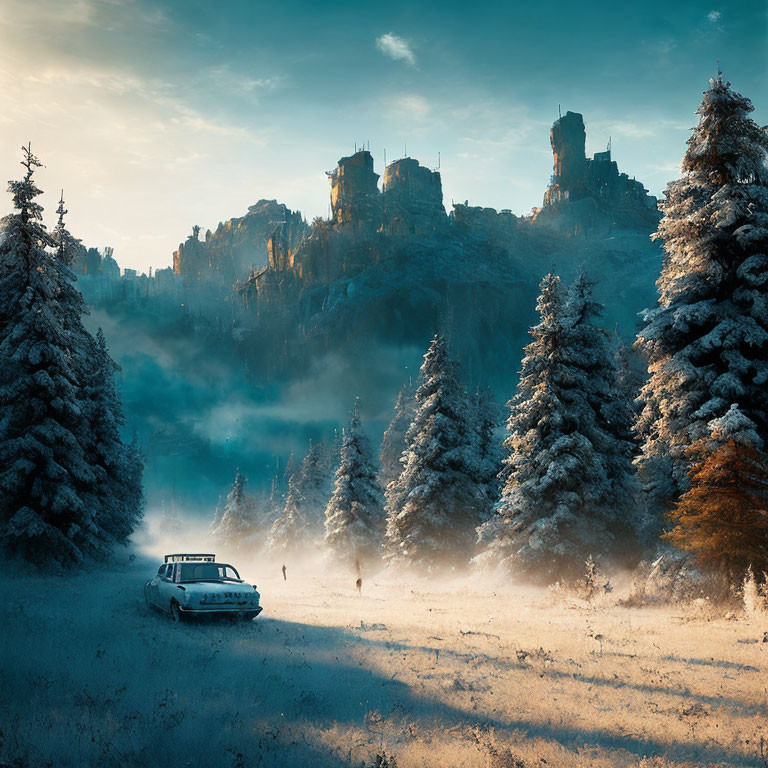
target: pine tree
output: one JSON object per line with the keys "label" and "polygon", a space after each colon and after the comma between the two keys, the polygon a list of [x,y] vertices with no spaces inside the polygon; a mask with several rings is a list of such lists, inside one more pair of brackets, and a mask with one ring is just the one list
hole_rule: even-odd
{"label": "pine tree", "polygon": [[128,508],[135,511],[135,515],[143,514],[145,499],[143,488],[143,475],[146,462],[146,458],[136,433],[134,432],[131,441],[126,447],[124,456],[125,460],[123,470],[125,477],[125,486],[127,490]]}
{"label": "pine tree", "polygon": [[208,537],[213,539],[222,519],[223,511],[222,497],[219,495],[212,520],[208,528]]}
{"label": "pine tree", "polygon": [[40,193],[32,177],[40,163],[27,146],[22,164],[26,171],[23,180],[9,182],[16,212],[6,220],[5,237],[0,245],[0,490],[0,544],[10,551],[46,565],[79,563],[87,556],[99,557],[108,554],[114,534],[99,527],[99,507],[95,493],[96,476],[83,443],[83,413],[78,391],[86,352],[82,343],[85,335],[80,318],[86,309],[78,292],[72,287],[73,276],[64,262],[45,251],[55,244],[41,223],[42,209],[35,199]]}
{"label": "pine tree", "polygon": [[141,485],[143,470],[143,460],[137,445],[123,445],[119,430],[125,425],[122,405],[113,379],[119,368],[109,355],[103,331],[99,327],[95,341],[89,337],[87,341],[90,351],[83,376],[81,395],[84,434],[83,439],[96,476],[99,511],[97,524],[119,542],[125,542],[139,522],[143,512],[143,493]]}
{"label": "pine tree", "polygon": [[259,524],[255,501],[245,493],[246,479],[237,468],[233,486],[225,501],[218,524],[212,534],[212,538],[219,544],[229,550],[238,550],[247,549],[253,542],[253,538],[257,531]]}
{"label": "pine tree", "polygon": [[405,436],[414,416],[415,408],[413,385],[409,383],[400,388],[391,421],[383,436],[380,452],[380,466],[379,481],[382,487],[386,488],[389,483],[398,478],[403,468],[400,460],[406,447]]}
{"label": "pine tree", "polygon": [[340,450],[340,464],[336,472],[334,490],[325,512],[325,547],[336,556],[350,565],[376,562],[381,556],[385,522],[383,493],[378,482],[371,444],[361,425],[358,404],[356,399],[351,421],[344,433]]}
{"label": "pine tree", "polygon": [[768,212],[768,134],[750,118],[751,101],[737,93],[719,76],[711,81],[697,113],[701,119],[691,135],[682,165],[683,176],[668,185],[657,237],[663,242],[665,257],[659,283],[659,306],[645,313],[645,324],[636,343],[648,358],[650,377],[642,392],[644,406],[636,427],[644,442],[638,463],[650,506],[660,524],[662,513],[689,487],[690,446],[708,435],[708,423],[725,414],[734,401],[753,424],[762,441],[768,440],[768,398],[764,397],[768,374]]}
{"label": "pine tree", "polygon": [[756,425],[733,404],[726,414],[710,423],[708,436],[696,441],[689,450],[693,463],[690,475],[690,487],[667,515],[674,527],[662,536],[668,542],[693,553],[701,566],[721,573],[734,585],[739,585],[751,569],[758,573],[768,572],[768,461],[762,450],[763,443],[756,430]]}
{"label": "pine tree", "polygon": [[290,480],[298,469],[294,452],[291,451],[287,460],[280,484],[280,488],[281,492],[287,492]]}
{"label": "pine tree", "polygon": [[310,443],[309,452],[303,460],[298,471],[291,475],[284,510],[273,523],[267,542],[267,548],[274,551],[297,550],[316,543],[324,534],[324,511],[331,493],[333,478],[333,462],[330,450],[325,442]]}
{"label": "pine tree", "polygon": [[64,218],[68,211],[66,208],[62,190],[60,200],[56,212],[58,216],[57,224],[52,234],[52,239],[56,249],[57,256],[60,262],[71,268],[81,248],[81,240],[74,238],[65,226]]}
{"label": "pine tree", "polygon": [[166,508],[164,501],[161,506],[160,532],[165,536],[169,536],[174,537],[179,535],[182,530],[182,526],[176,508],[174,499],[172,497],[170,507]]}
{"label": "pine tree", "polygon": [[509,453],[504,466],[505,483],[497,514],[479,530],[481,543],[490,542],[487,558],[498,559],[513,572],[550,581],[577,578],[584,560],[593,552],[617,555],[631,537],[633,524],[630,513],[635,501],[632,478],[631,410],[618,391],[618,374],[606,333],[593,324],[602,309],[591,297],[591,282],[582,275],[569,295],[563,291],[559,278],[550,274],[543,279],[537,307],[541,322],[530,331],[534,341],[526,347],[518,390],[509,404],[508,437],[504,444]]}
{"label": "pine tree", "polygon": [[402,474],[387,487],[387,535],[394,560],[401,560],[428,571],[444,565],[462,565],[467,562],[474,546],[474,529],[479,523],[487,499],[479,474],[476,449],[476,434],[466,393],[458,378],[457,364],[449,358],[445,340],[439,334],[434,337],[421,368],[421,382],[416,393],[416,413],[407,433]]}
{"label": "pine tree", "polygon": [[616,348],[616,364],[618,371],[618,384],[622,397],[630,406],[637,416],[641,410],[639,400],[641,391],[647,380],[647,369],[646,360],[637,347],[631,344],[626,344],[622,338],[616,336],[614,340]]}
{"label": "pine tree", "polygon": [[485,490],[487,499],[486,508],[483,513],[483,518],[488,519],[491,515],[492,509],[499,497],[501,489],[500,474],[503,468],[501,442],[497,437],[497,430],[501,421],[501,409],[496,401],[489,387],[480,387],[475,394],[474,411],[475,422],[477,433],[477,458],[480,471],[479,478]]}
{"label": "pine tree", "polygon": [[[120,432],[125,423],[122,405],[115,383],[115,377],[121,368],[110,357],[102,328],[98,329],[95,340],[86,330],[79,318],[88,311],[81,295],[74,285],[74,275],[67,274],[67,279],[58,291],[58,305],[71,310],[62,314],[62,323],[70,333],[70,343],[80,351],[76,373],[80,384],[79,396],[82,416],[78,438],[84,446],[94,473],[94,488],[82,491],[90,497],[90,503],[98,508],[97,525],[116,542],[125,543],[141,519],[144,505],[142,482],[144,460],[138,445],[123,445]],[[69,269],[81,247],[80,240],[73,237],[65,226],[64,217],[67,212],[62,191],[57,209],[58,219],[53,235],[58,262]]]}
{"label": "pine tree", "polygon": [[622,542],[629,543],[634,538],[641,520],[637,513],[638,489],[633,461],[637,452],[633,435],[634,409],[631,394],[627,391],[617,357],[617,350],[606,331],[597,324],[605,309],[593,296],[594,283],[583,270],[578,276],[570,293],[567,309],[569,315],[568,330],[565,336],[566,358],[574,370],[580,373],[580,384],[590,407],[593,421],[585,426],[585,432],[595,447],[605,468],[607,483],[604,489],[603,513],[613,534]]}

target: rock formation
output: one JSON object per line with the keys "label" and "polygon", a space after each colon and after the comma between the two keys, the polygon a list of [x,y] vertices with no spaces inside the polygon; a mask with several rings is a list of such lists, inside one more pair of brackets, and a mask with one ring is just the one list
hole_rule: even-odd
{"label": "rock formation", "polygon": [[660,217],[656,198],[648,193],[642,183],[619,171],[617,163],[611,159],[611,149],[597,153],[591,158],[587,158],[585,149],[586,135],[582,114],[569,111],[552,125],[550,136],[554,159],[553,176],[544,197],[544,206],[534,218],[537,225],[551,226],[566,231],[576,231],[610,225],[618,218],[625,227],[644,227],[655,224]]}
{"label": "rock formation", "polygon": [[194,226],[192,233],[173,255],[173,271],[188,280],[213,280],[230,289],[237,280],[244,280],[254,268],[262,267],[268,259],[268,241],[277,228],[282,228],[282,238],[294,249],[307,233],[308,228],[300,212],[294,212],[276,201],[262,199],[248,209],[248,213],[240,218],[235,218],[219,224],[215,232],[207,231],[204,240],[200,240],[200,227]]}
{"label": "rock formation", "polygon": [[381,216],[381,198],[378,186],[379,175],[374,172],[373,157],[369,151],[361,150],[351,156],[340,159],[335,169],[327,174],[331,185],[331,203],[332,219],[336,224],[353,228],[378,228]]}
{"label": "rock formation", "polygon": [[393,235],[419,235],[440,230],[448,223],[443,204],[442,184],[440,173],[421,166],[417,160],[407,157],[393,162],[386,167],[383,184],[384,225],[387,233]]}

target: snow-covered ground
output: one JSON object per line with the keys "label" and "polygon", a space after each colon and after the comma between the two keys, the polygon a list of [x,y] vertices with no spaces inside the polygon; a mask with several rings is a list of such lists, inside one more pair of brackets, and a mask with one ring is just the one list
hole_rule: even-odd
{"label": "snow-covered ground", "polygon": [[119,564],[70,577],[4,576],[2,582],[0,681],[0,763],[15,766],[198,766],[240,768],[251,766],[367,766],[382,749],[394,755],[400,768],[507,768],[515,764],[504,748],[531,766],[705,765],[761,766],[760,738],[768,735],[768,618],[725,617],[724,611],[702,605],[683,608],[624,608],[617,604],[620,588],[596,605],[471,578],[441,584],[390,574],[366,577],[359,595],[352,575],[335,574],[329,564],[301,570],[302,563],[289,561],[286,582],[277,563],[239,561],[244,577],[258,584],[265,612],[252,623],[172,623],[164,616],[146,612],[141,589],[157,567],[157,561],[122,557]]}

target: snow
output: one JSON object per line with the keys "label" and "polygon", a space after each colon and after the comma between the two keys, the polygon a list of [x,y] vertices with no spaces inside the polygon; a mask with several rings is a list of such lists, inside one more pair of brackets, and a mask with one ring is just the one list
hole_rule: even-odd
{"label": "snow", "polygon": [[731,617],[705,603],[667,608],[626,608],[618,605],[622,588],[592,604],[485,578],[438,582],[385,573],[366,577],[359,596],[352,577],[310,566],[303,557],[288,561],[288,580],[284,582],[277,563],[235,561],[245,579],[258,584],[265,612],[252,623],[173,623],[143,606],[142,586],[155,572],[159,559],[139,559],[65,578],[31,577],[20,571],[2,576],[3,653],[0,657],[0,763],[16,765],[54,765],[59,768],[105,765],[338,767],[368,765],[382,748],[396,756],[399,768],[488,768],[490,741],[508,747],[529,766],[641,766],[648,768],[701,765],[759,766],[759,736],[768,736],[765,684],[768,659],[764,617]]}

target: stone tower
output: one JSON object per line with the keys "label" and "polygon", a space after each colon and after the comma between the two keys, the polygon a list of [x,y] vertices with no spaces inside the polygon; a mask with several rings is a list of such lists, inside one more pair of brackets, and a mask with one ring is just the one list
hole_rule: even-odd
{"label": "stone tower", "polygon": [[372,154],[366,150],[362,150],[350,156],[341,158],[333,172],[328,173],[331,185],[331,199],[332,219],[336,224],[356,228],[378,228],[381,222],[381,197],[378,187],[379,176],[374,172]]}
{"label": "stone tower", "polygon": [[585,196],[584,178],[586,173],[587,163],[585,148],[586,140],[586,133],[582,114],[568,111],[553,124],[550,133],[550,138],[554,159],[553,178],[545,196],[545,204],[551,204],[566,200],[575,200]]}

